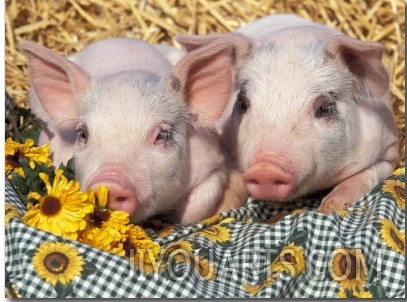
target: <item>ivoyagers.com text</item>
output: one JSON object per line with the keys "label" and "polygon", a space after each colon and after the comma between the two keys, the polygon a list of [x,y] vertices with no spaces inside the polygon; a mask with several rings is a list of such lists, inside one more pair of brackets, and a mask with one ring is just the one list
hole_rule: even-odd
{"label": "ivoyagers.com text", "polygon": [[[152,251],[148,249],[136,249],[130,256],[130,260],[135,268],[129,270],[127,279],[162,278],[164,271],[166,277],[176,281],[184,280],[194,275],[199,278],[212,280],[225,277],[241,282],[254,283],[261,281],[263,277],[272,273],[272,262],[279,261],[280,266],[286,267],[286,274],[297,275],[299,261],[303,261],[304,268],[299,277],[315,281],[330,279],[338,282],[350,278],[357,280],[364,278],[370,280],[372,276],[380,280],[380,274],[384,269],[385,263],[384,259],[388,258],[390,251],[386,249],[365,252],[360,249],[355,249],[352,254],[343,249],[330,252],[323,250],[314,250],[304,253],[303,258],[290,261],[290,256],[294,255],[295,250],[285,249],[279,255],[277,249],[265,249],[261,250],[243,249],[239,250],[235,249],[207,250],[203,253],[198,248],[192,254],[181,248],[167,252],[163,249],[156,260]],[[375,259],[366,265],[366,256],[369,252],[369,259]],[[340,273],[332,267],[336,265],[340,269]],[[339,263],[333,263],[339,258]]]}

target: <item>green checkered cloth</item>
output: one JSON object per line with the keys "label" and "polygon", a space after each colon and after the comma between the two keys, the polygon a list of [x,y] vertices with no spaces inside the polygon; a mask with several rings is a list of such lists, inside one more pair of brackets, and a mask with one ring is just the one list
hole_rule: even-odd
{"label": "green checkered cloth", "polygon": [[[185,227],[180,225],[161,225],[156,222],[145,225],[145,229],[153,240],[160,245],[161,249],[158,259],[150,262],[136,261],[100,250],[77,241],[70,240],[30,227],[21,221],[26,208],[7,179],[5,186],[5,275],[6,297],[39,298],[71,297],[76,298],[153,298],[192,297],[209,298],[260,298],[284,297],[324,298],[347,297],[405,298],[405,168],[397,171],[351,207],[325,215],[315,212],[321,200],[322,195],[283,204],[271,204],[249,198],[244,206],[207,219],[199,223]],[[6,94],[6,127],[20,112]],[[139,249],[134,252],[148,255],[149,251]]]}
{"label": "green checkered cloth", "polygon": [[[5,255],[6,292],[9,297],[40,298],[70,297],[75,298],[163,298],[182,297],[219,298],[284,297],[325,298],[367,296],[382,298],[405,298],[405,180],[404,169],[400,169],[350,208],[324,215],[314,211],[320,201],[320,197],[283,204],[273,205],[249,198],[245,206],[213,217],[192,226],[170,225],[164,232],[152,224],[146,230],[153,240],[161,246],[161,252],[155,267],[144,263],[131,263],[127,258],[112,254],[75,241],[65,239],[25,225],[20,219],[26,209],[15,193],[10,183],[6,182],[5,191],[6,210]],[[63,250],[45,253],[43,248],[51,243],[65,244],[83,260],[81,270],[73,267],[73,261],[64,261],[73,255]],[[68,274],[76,269],[77,274],[66,278],[64,282],[52,282],[51,273]],[[46,263],[49,271],[43,271]]]}

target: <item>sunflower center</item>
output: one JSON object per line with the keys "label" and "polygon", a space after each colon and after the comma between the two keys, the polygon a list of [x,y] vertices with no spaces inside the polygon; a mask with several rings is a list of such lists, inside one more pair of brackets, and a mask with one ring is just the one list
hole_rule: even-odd
{"label": "sunflower center", "polygon": [[7,155],[5,158],[6,162],[14,168],[16,168],[20,166],[19,159],[22,157],[24,157],[24,153],[20,152],[22,151],[17,150],[14,154],[15,155]]}
{"label": "sunflower center", "polygon": [[90,219],[92,223],[95,227],[101,228],[102,227],[102,223],[108,221],[110,217],[110,212],[108,211],[109,210],[96,208],[94,211],[94,212],[91,216],[90,214]]}
{"label": "sunflower center", "polygon": [[[339,261],[339,265],[340,271],[342,275],[341,276],[348,274],[347,277],[347,279],[356,279],[356,258],[354,255],[348,254],[349,258],[342,256]],[[349,261],[348,260],[350,257],[350,271],[348,268]]]}
{"label": "sunflower center", "polygon": [[125,250],[125,254],[128,258],[129,257],[133,254],[134,255],[136,248],[136,247],[133,243],[132,244],[128,238],[123,244],[123,249]]}
{"label": "sunflower center", "polygon": [[406,193],[404,188],[400,186],[396,185],[395,187],[394,185],[394,191],[396,194],[398,199],[399,198],[403,198],[405,197],[405,193]]}
{"label": "sunflower center", "polygon": [[61,203],[60,199],[51,195],[47,195],[41,204],[41,211],[47,216],[52,216],[58,213],[61,209]]}
{"label": "sunflower center", "polygon": [[405,247],[404,244],[397,235],[394,231],[395,230],[390,230],[390,235],[393,240],[400,249],[404,251]]}
{"label": "sunflower center", "polygon": [[54,274],[59,274],[64,273],[64,272],[67,268],[69,264],[69,258],[64,254],[60,252],[51,252],[44,257],[43,263],[46,269],[50,272]]}
{"label": "sunflower center", "polygon": [[297,262],[294,255],[290,254],[291,253],[286,253],[285,255],[284,253],[283,259],[291,264],[295,265],[296,263],[297,265]]}

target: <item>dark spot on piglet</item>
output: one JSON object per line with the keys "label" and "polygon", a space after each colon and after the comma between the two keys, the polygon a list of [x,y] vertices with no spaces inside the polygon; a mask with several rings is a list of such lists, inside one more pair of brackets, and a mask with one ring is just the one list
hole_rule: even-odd
{"label": "dark spot on piglet", "polygon": [[235,65],[236,63],[237,57],[236,48],[233,48],[231,52],[231,61],[232,65]]}
{"label": "dark spot on piglet", "polygon": [[173,76],[171,78],[171,87],[175,92],[179,92],[181,88],[181,83],[180,81],[177,77]]}
{"label": "dark spot on piglet", "polygon": [[336,57],[334,53],[333,55],[333,53],[329,51],[325,51],[325,53],[328,58],[329,59],[334,60]]}

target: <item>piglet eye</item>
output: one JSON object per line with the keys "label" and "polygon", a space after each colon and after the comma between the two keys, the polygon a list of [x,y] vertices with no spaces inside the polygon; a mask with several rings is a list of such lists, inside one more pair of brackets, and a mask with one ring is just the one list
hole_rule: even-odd
{"label": "piglet eye", "polygon": [[334,119],[337,115],[337,108],[335,99],[330,95],[320,95],[320,96],[316,98],[314,105],[315,111],[315,117],[319,119],[321,118],[330,119]]}
{"label": "piglet eye", "polygon": [[319,107],[316,112],[315,116],[318,118],[327,117],[334,115],[336,111],[336,108],[335,103],[331,103],[333,104],[326,104],[319,106]]}
{"label": "piglet eye", "polygon": [[152,128],[149,136],[148,137],[150,144],[155,146],[162,147],[166,148],[171,146],[173,141],[174,141],[174,130],[172,126],[168,123],[166,122],[160,122],[160,123],[156,125]]}
{"label": "piglet eye", "polygon": [[167,130],[161,130],[157,135],[156,141],[160,141],[167,142],[172,139],[172,133],[170,129],[165,129]]}
{"label": "piglet eye", "polygon": [[82,123],[77,126],[77,139],[76,139],[78,143],[82,144],[86,144],[88,139],[88,132],[86,124]]}
{"label": "piglet eye", "polygon": [[249,99],[247,98],[245,89],[241,89],[241,90],[238,95],[237,100],[235,104],[235,108],[238,113],[242,114],[246,113],[249,107],[250,103]]}

